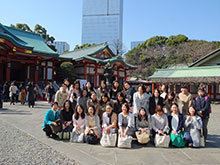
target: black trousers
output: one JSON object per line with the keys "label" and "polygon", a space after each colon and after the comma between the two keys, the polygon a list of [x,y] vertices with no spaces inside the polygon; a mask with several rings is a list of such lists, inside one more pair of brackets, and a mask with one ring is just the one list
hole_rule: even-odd
{"label": "black trousers", "polygon": [[9,104],[15,103],[17,94],[12,94],[11,99],[11,103]]}
{"label": "black trousers", "polygon": [[28,101],[28,104],[30,108],[31,106],[34,107],[35,102],[33,101]]}
{"label": "black trousers", "polygon": [[52,134],[52,130],[50,126],[49,125],[45,125],[45,128],[43,130],[46,134],[46,136],[50,136]]}
{"label": "black trousers", "polygon": [[53,97],[53,94],[49,94],[49,102],[51,102]]}

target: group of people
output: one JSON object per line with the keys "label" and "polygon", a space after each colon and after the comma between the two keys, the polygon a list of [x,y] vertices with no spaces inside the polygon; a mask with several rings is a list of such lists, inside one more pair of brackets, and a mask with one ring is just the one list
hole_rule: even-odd
{"label": "group of people", "polygon": [[80,84],[77,80],[71,86],[67,78],[55,95],[55,99],[51,106],[50,110],[46,112],[42,128],[48,137],[65,139],[64,135],[68,134],[68,139],[73,142],[85,142],[91,144],[102,143],[105,136],[113,137],[117,136],[118,141],[115,143],[121,144],[124,139],[136,139],[141,143],[147,143],[151,142],[158,146],[166,140],[168,144],[177,147],[182,147],[186,146],[195,147],[200,147],[203,139],[206,143],[208,132],[207,126],[211,109],[211,100],[207,95],[203,86],[198,89],[198,96],[194,99],[188,91],[186,86],[181,86],[181,92],[177,95],[171,91],[167,91],[166,85],[162,85],[161,90],[155,89],[152,95],[150,86],[139,85],[136,90],[127,82],[123,82],[123,88],[121,88],[117,80],[113,81],[111,89],[108,89],[105,80],[101,80],[99,88],[96,91],[88,81],[83,89],[80,88]]}
{"label": "group of people", "polygon": [[8,82],[5,82],[2,88],[2,100],[6,102],[10,101],[10,105],[14,105],[18,102],[20,102],[23,106],[27,100],[28,102],[28,106],[33,108],[35,104],[35,99],[36,101],[39,92],[39,88],[37,84],[33,84],[33,82],[29,82],[26,84],[23,82],[22,82],[19,84],[18,84],[14,81],[9,84]]}

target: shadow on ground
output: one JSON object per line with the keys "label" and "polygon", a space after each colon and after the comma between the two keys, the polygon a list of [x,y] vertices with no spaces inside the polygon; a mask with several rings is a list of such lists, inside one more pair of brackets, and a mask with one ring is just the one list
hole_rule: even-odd
{"label": "shadow on ground", "polygon": [[206,148],[220,148],[220,135],[211,135],[209,134],[207,139]]}

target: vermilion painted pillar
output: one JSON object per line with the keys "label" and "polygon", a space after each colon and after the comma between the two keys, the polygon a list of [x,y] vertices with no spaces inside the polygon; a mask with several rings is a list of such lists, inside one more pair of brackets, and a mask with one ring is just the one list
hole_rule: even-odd
{"label": "vermilion painted pillar", "polygon": [[154,83],[152,83],[152,95],[154,92]]}
{"label": "vermilion painted pillar", "polygon": [[38,83],[38,71],[36,67],[34,75],[35,79],[34,77],[34,83]]}

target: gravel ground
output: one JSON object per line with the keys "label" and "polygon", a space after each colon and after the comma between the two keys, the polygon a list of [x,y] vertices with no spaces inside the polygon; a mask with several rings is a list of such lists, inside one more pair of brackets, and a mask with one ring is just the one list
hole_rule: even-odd
{"label": "gravel ground", "polygon": [[70,165],[75,164],[74,161],[64,156],[60,153],[56,151],[55,151],[46,145],[37,140],[16,128],[9,125],[8,125],[0,120],[0,164],[3,165],[21,165],[44,164],[46,165],[55,164]]}

